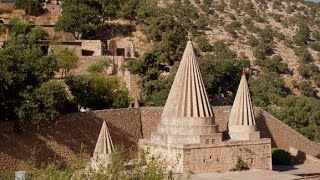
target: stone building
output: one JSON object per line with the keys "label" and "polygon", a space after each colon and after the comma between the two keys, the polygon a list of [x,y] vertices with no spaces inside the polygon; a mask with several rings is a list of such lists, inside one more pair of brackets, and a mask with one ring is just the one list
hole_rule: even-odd
{"label": "stone building", "polygon": [[104,121],[95,147],[94,151],[93,156],[91,159],[91,168],[94,170],[104,170],[106,171],[108,167],[111,163],[111,154],[114,148],[112,141],[106,122]]}
{"label": "stone building", "polygon": [[[261,169],[271,169],[271,139],[260,139],[258,135],[248,140],[243,140],[243,138],[234,138],[233,135],[237,136],[237,133],[232,134],[232,140],[223,139],[222,133],[218,132],[218,126],[215,122],[214,114],[209,102],[193,48],[192,43],[189,41],[185,50],[179,67],[171,89],[159,123],[156,131],[151,134],[151,139],[141,139],[139,142],[140,147],[146,149],[151,153],[152,159],[157,157],[167,163],[168,168],[176,172],[186,172],[191,171],[196,173],[205,172],[226,171],[232,169],[235,165],[239,157],[246,162],[250,168]],[[238,102],[235,102],[234,112],[230,119],[238,119],[242,114],[237,113],[248,109],[248,104],[243,104],[238,107]],[[243,97],[242,92],[247,87],[243,79],[239,86],[238,99]],[[246,129],[245,124],[238,124],[242,129]],[[247,115],[245,121],[253,121],[252,116],[249,120]],[[253,113],[251,106],[249,106],[249,113]],[[239,102],[250,102],[240,100]]]}
{"label": "stone building", "polygon": [[107,48],[108,54],[112,55],[113,56],[121,56],[125,58],[135,58],[135,51],[133,42],[129,40],[123,39],[119,40],[108,40],[107,43]]}

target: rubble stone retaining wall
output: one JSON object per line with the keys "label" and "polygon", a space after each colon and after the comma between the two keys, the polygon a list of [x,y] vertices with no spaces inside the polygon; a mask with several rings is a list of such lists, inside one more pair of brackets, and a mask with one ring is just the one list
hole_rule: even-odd
{"label": "rubble stone retaining wall", "polygon": [[[152,132],[154,132],[159,122],[162,111],[162,107],[145,107],[141,108],[135,108],[110,110],[94,111],[86,113],[74,113],[61,116],[57,122],[49,128],[38,130],[34,127],[26,127],[22,135],[13,134],[13,126],[12,122],[0,122],[0,171],[14,167],[21,162],[32,159],[38,162],[59,161],[67,161],[72,156],[81,152],[85,153],[89,159],[92,154],[103,120],[106,120],[113,140],[115,145],[122,145],[127,149],[133,146],[137,145],[138,140],[142,138],[149,138]],[[295,148],[302,152],[320,158],[320,144],[309,140],[271,115],[260,108],[255,108],[256,119],[258,128],[262,138],[270,138],[273,146],[287,150],[291,147]],[[231,107],[221,107],[213,107],[215,115],[215,120],[219,125],[219,131],[226,131],[228,118]]]}

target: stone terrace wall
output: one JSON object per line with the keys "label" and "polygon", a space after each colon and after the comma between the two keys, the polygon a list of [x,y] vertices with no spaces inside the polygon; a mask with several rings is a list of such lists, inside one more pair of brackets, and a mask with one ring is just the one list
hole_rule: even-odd
{"label": "stone terrace wall", "polygon": [[73,155],[78,154],[82,149],[88,159],[92,154],[103,120],[106,120],[113,140],[115,145],[123,145],[128,148],[136,144],[142,136],[141,132],[140,115],[139,109],[119,109],[117,110],[96,111],[87,113],[74,113],[63,116],[51,127],[35,133],[36,129],[32,127],[26,128],[25,132],[21,135],[12,134],[12,123],[0,123],[0,172],[3,170],[13,168],[19,163],[33,158],[38,162],[46,162],[54,160],[62,162],[66,161]]}
{"label": "stone terrace wall", "polygon": [[[275,147],[287,150],[288,152],[290,146],[295,148],[307,154],[320,158],[320,144],[311,141],[282,122],[273,116],[269,113],[259,108],[254,107],[257,127],[261,134],[261,138],[270,138],[272,143],[272,147]],[[150,138],[151,133],[156,130],[156,125],[160,122],[160,118],[163,108],[141,108],[142,133],[145,138]],[[228,119],[231,108],[231,106],[213,106],[213,110],[215,115],[215,122],[219,124],[219,131],[224,133],[226,135]]]}
{"label": "stone terrace wall", "polygon": [[[151,133],[155,131],[162,112],[163,107],[146,107],[140,108],[94,111],[87,113],[75,113],[62,116],[52,127],[38,131],[33,127],[27,127],[25,131],[22,135],[13,134],[12,129],[14,125],[10,122],[0,122],[0,171],[5,169],[12,168],[21,161],[25,161],[31,158],[31,157],[39,162],[47,162],[51,160],[64,161],[68,160],[71,156],[80,152],[83,146],[84,152],[88,158],[91,157],[103,120],[106,120],[113,140],[116,145],[122,145],[126,148],[136,145],[139,139],[144,138],[149,138]],[[312,142],[283,123],[268,113],[259,108],[255,108],[258,129],[261,133],[261,138],[270,138],[272,141],[272,146],[288,150],[290,146],[295,148],[301,151],[319,158],[320,156],[320,144]],[[226,106],[224,107],[213,107],[215,115],[215,120],[219,125],[219,131],[227,131],[227,121],[231,107]]]}
{"label": "stone terrace wall", "polygon": [[14,3],[0,3],[0,9],[13,10],[15,9],[15,7]]}
{"label": "stone terrace wall", "polygon": [[141,117],[142,129],[142,133],[144,138],[150,138],[152,132],[156,131],[157,126],[160,121],[160,119],[163,109],[163,107],[150,107],[146,108],[141,108]]}

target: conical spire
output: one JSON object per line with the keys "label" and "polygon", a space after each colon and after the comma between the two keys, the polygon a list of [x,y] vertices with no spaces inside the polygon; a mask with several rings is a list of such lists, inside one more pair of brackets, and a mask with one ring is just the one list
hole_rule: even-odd
{"label": "conical spire", "polygon": [[103,122],[102,127],[100,131],[100,133],[95,147],[94,154],[94,158],[101,155],[106,155],[111,154],[112,150],[114,149],[111,137],[107,126],[106,122]]}
{"label": "conical spire", "polygon": [[172,86],[165,106],[162,115],[164,117],[213,117],[213,111],[212,111],[200,72],[196,59],[196,57],[191,41],[188,41],[187,45],[185,50],[176,75]]}
{"label": "conical spire", "polygon": [[255,125],[255,120],[252,105],[247,83],[245,74],[245,70],[243,69],[241,80],[238,89],[234,102],[229,118],[229,124],[232,125]]}
{"label": "conical spire", "polygon": [[253,108],[251,101],[250,95],[246,78],[245,73],[245,69],[243,69],[242,74],[242,76],[240,82],[234,102],[233,106],[230,113],[228,127],[229,125],[229,132],[231,139],[250,139],[248,135],[253,132],[256,132],[256,125]]}

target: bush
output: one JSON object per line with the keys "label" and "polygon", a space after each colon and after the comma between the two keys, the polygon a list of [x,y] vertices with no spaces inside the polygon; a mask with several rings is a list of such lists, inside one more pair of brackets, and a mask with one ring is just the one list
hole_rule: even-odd
{"label": "bush", "polygon": [[259,40],[252,35],[250,35],[247,42],[250,46],[254,47],[258,45],[259,45]]}
{"label": "bush", "polygon": [[97,61],[93,63],[88,67],[87,71],[91,73],[101,73],[105,71],[109,66],[110,65],[110,61],[108,60],[101,60]]}
{"label": "bush", "polygon": [[301,82],[298,86],[299,89],[302,94],[308,97],[313,97],[315,94],[315,92],[312,86],[312,83],[309,81],[305,81]]}
{"label": "bush", "polygon": [[239,156],[236,164],[234,168],[230,170],[233,171],[245,171],[250,169],[247,164],[247,163],[243,161]]}
{"label": "bush", "polygon": [[292,158],[290,153],[282,149],[273,149],[272,152],[272,164],[277,165],[290,165],[291,163]]}
{"label": "bush", "polygon": [[202,30],[206,28],[208,26],[207,22],[207,18],[203,15],[201,15],[195,22],[195,26],[196,26],[198,30]]}
{"label": "bush", "polygon": [[213,50],[213,47],[212,46],[208,41],[206,37],[203,36],[198,38],[197,39],[196,41],[201,51],[205,52],[209,52]]}
{"label": "bush", "polygon": [[320,43],[318,42],[314,42],[316,43],[311,43],[310,46],[310,48],[314,50],[319,52],[320,50]]}
{"label": "bush", "polygon": [[[5,9],[0,8],[0,15],[3,14],[12,12],[10,11],[12,10]],[[1,0],[0,2],[1,4]]]}
{"label": "bush", "polygon": [[6,27],[2,25],[0,25],[0,35],[4,33],[6,33]]}
{"label": "bush", "polygon": [[97,74],[92,75],[70,76],[66,78],[66,83],[69,87],[72,94],[76,99],[76,101],[81,107],[88,108],[95,110],[107,109],[112,108],[121,108],[128,107],[128,103],[129,99],[127,90],[124,88],[122,88],[118,81],[115,77],[107,77]]}

